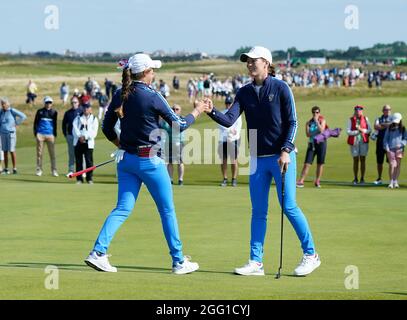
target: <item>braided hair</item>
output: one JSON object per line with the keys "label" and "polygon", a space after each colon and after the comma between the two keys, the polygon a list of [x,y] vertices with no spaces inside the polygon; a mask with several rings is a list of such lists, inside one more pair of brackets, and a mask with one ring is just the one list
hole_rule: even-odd
{"label": "braided hair", "polygon": [[123,107],[124,103],[128,100],[129,95],[132,90],[131,85],[133,80],[136,80],[142,77],[143,73],[133,74],[128,66],[123,69],[122,76],[121,101],[122,101],[121,106],[114,110],[118,115],[119,119],[124,117]]}

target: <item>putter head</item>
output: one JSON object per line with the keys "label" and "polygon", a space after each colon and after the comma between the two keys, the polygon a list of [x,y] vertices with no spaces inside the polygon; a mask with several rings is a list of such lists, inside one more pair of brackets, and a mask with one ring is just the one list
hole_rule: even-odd
{"label": "putter head", "polygon": [[281,271],[282,267],[280,266],[277,273],[275,277],[275,279],[280,279],[281,275]]}

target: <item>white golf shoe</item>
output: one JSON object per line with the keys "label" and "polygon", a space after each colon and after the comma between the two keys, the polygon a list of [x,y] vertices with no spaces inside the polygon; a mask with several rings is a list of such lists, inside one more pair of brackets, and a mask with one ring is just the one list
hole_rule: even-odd
{"label": "white golf shoe", "polygon": [[301,261],[294,271],[294,275],[297,276],[303,276],[307,275],[311,273],[317,268],[320,266],[321,262],[318,254],[310,255],[304,254],[302,259]]}
{"label": "white golf shoe", "polygon": [[199,269],[199,267],[198,263],[194,262],[191,262],[191,257],[187,256],[184,256],[184,260],[182,264],[178,262],[177,263],[173,265],[172,270],[173,273],[178,275],[191,273]]}
{"label": "white golf shoe", "polygon": [[109,272],[117,272],[117,268],[110,265],[107,254],[100,255],[98,254],[94,251],[93,250],[85,260],[84,262],[89,266],[98,271]]}
{"label": "white golf shoe", "polygon": [[265,274],[263,266],[263,263],[257,262],[252,260],[248,260],[250,261],[244,266],[240,268],[235,268],[235,273],[239,275],[250,276],[264,276]]}

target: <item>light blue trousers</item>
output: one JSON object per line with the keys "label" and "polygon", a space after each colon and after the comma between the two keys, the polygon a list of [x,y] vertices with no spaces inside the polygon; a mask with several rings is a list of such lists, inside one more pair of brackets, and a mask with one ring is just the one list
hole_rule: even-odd
{"label": "light blue trousers", "polygon": [[[273,177],[277,188],[278,197],[281,206],[281,193],[282,189],[280,168],[278,163],[279,155],[267,157],[257,157],[251,159],[251,172],[249,182],[252,207],[251,233],[250,252],[250,259],[258,262],[262,262],[263,256],[263,249],[267,223],[268,203],[270,187]],[[291,162],[285,175],[285,185],[284,212],[294,229],[300,241],[303,252],[307,254],[314,254],[315,250],[312,235],[307,221],[303,213],[296,203],[296,156],[295,152],[290,152],[290,159]]]}
{"label": "light blue trousers", "polygon": [[119,228],[132,212],[139,193],[142,182],[146,185],[155,202],[160,215],[163,229],[166,240],[170,250],[170,254],[174,263],[183,261],[182,244],[180,240],[177,220],[173,200],[172,188],[169,176],[164,161],[158,157],[150,158],[143,158],[125,152],[124,159],[117,165],[118,179],[118,199],[116,208],[110,214],[107,218],[94,245],[94,250],[102,253],[106,253],[112,239]]}

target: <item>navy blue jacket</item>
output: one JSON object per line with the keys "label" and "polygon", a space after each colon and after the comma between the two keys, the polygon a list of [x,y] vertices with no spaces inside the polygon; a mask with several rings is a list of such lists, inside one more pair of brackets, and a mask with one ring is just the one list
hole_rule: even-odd
{"label": "navy blue jacket", "polygon": [[63,134],[66,138],[67,135],[72,135],[73,123],[74,119],[83,112],[83,108],[80,106],[76,109],[71,108],[64,113],[64,116],[62,122],[62,130]]}
{"label": "navy blue jacket", "polygon": [[[159,131],[160,133],[159,118],[160,116],[170,125],[179,127],[180,131],[182,131],[189,127],[195,120],[193,115],[189,114],[184,118],[177,116],[162,95],[144,83],[138,82],[133,82],[131,89],[132,90],[123,106],[124,117],[120,119],[120,123],[121,131],[119,140],[121,149],[133,154],[137,152],[137,147],[141,146],[157,144],[160,140]],[[117,138],[114,127],[118,119],[118,114],[114,111],[122,105],[121,92],[119,88],[115,93],[105,115],[102,126],[102,130],[108,140],[112,141]]]}
{"label": "navy blue jacket", "polygon": [[[258,96],[254,87],[255,83],[253,82],[242,87],[237,93],[233,104],[229,110],[224,114],[214,108],[209,116],[224,127],[231,127],[243,111],[246,117],[250,150],[251,155],[260,156],[280,154],[282,148],[287,148],[291,151],[295,148],[294,142],[298,126],[294,98],[290,88],[285,82],[269,76],[265,80]],[[257,131],[257,145],[253,146],[250,140],[250,130],[254,129]],[[253,148],[257,146],[257,151]]]}

